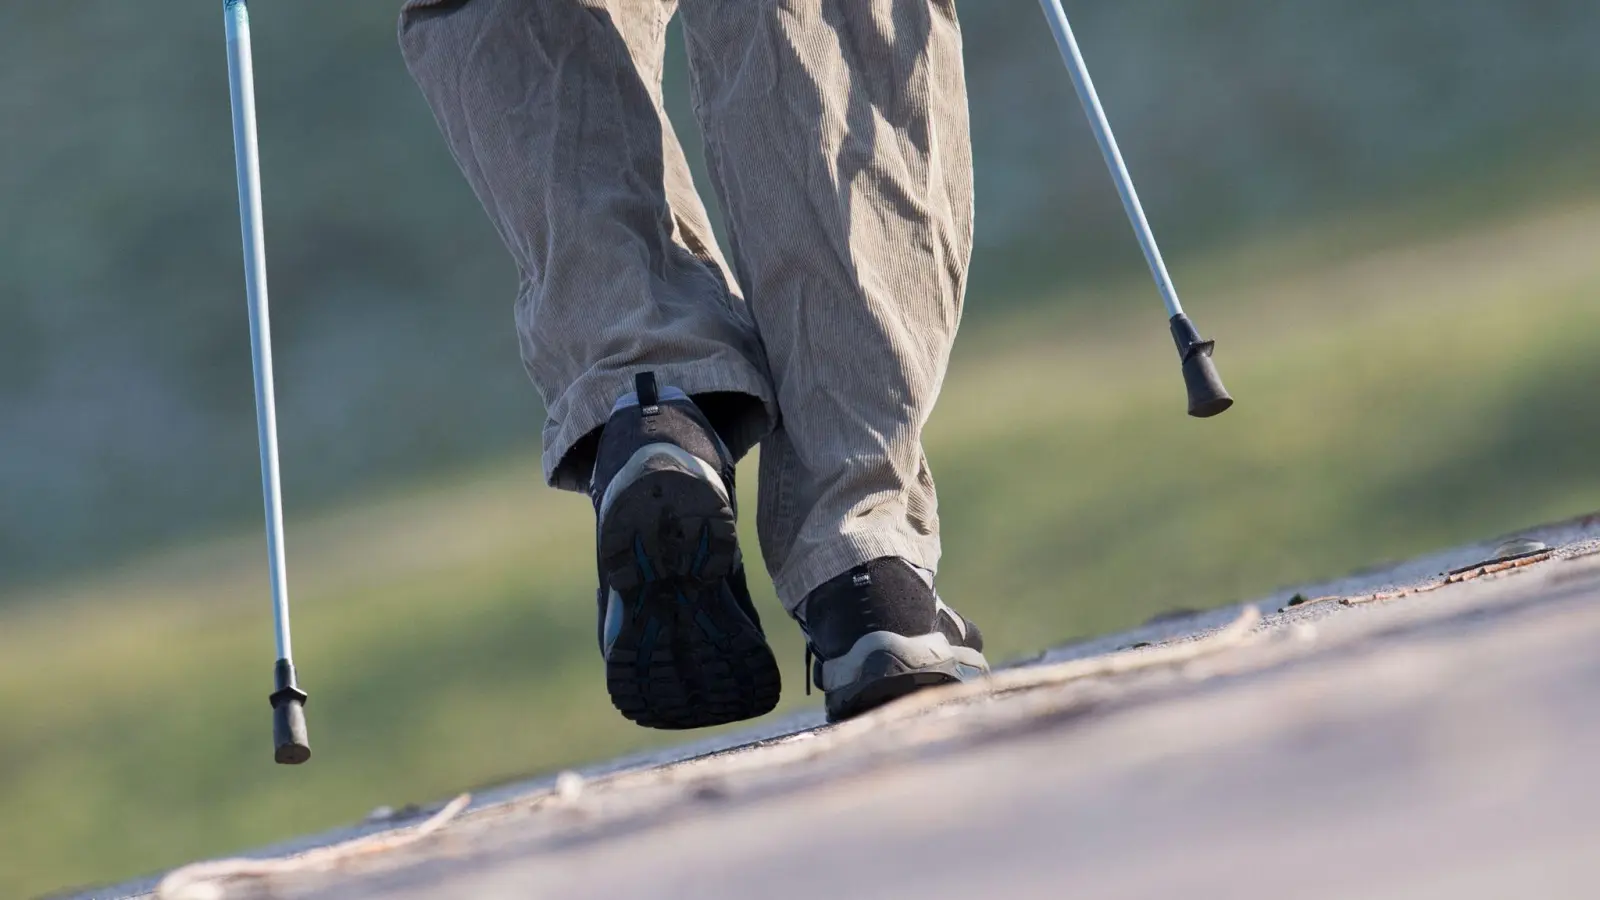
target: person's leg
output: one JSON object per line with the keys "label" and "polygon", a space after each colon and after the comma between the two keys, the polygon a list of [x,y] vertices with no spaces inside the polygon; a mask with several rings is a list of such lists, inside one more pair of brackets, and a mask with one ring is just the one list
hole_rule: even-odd
{"label": "person's leg", "polygon": [[729,283],[682,153],[661,108],[660,77],[672,0],[412,0],[402,14],[400,37],[406,59],[461,166],[523,272],[518,314],[525,364],[549,406],[544,467],[552,485],[589,491],[596,511],[598,638],[611,700],[627,718],[650,727],[688,729],[763,715],[779,700],[780,676],[747,590],[736,534],[734,464],[775,421],[763,354],[747,310]]}
{"label": "person's leg", "polygon": [[853,716],[925,686],[975,678],[988,670],[978,629],[939,600],[931,582],[941,554],[934,487],[920,439],[939,392],[961,311],[971,246],[972,170],[960,35],[953,0],[683,0],[696,101],[714,179],[730,221],[735,267],[769,356],[782,422],[762,445],[759,525],[764,553],[783,603],[804,627],[830,720]]}
{"label": "person's leg", "polygon": [[935,570],[940,554],[935,492],[920,439],[939,391],[959,319],[971,246],[972,174],[961,39],[952,0],[683,0],[697,111],[707,142],[712,174],[731,226],[731,255],[767,351],[782,416],[781,429],[762,444],[761,544],[783,602],[792,612],[818,586],[860,563],[898,556],[925,570]]}
{"label": "person's leg", "polygon": [[665,31],[674,10],[673,0],[411,0],[401,13],[401,49],[459,164],[520,268],[521,280],[516,316],[525,366],[546,403],[544,469],[552,485],[581,491],[588,487],[599,430],[638,371],[652,369],[661,382],[694,395],[719,394],[705,405],[724,413],[717,425],[737,457],[769,430],[774,417],[766,364],[747,309],[729,280],[679,144],[661,107],[660,85]]}

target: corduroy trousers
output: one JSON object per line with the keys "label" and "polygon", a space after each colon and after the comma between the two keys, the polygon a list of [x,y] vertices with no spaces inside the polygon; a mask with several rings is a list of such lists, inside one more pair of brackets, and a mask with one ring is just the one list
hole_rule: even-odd
{"label": "corduroy trousers", "polygon": [[[933,572],[941,552],[935,490],[921,436],[941,387],[962,310],[973,226],[972,165],[961,39],[954,0],[410,0],[400,16],[401,50],[463,171],[521,272],[516,320],[524,364],[546,404],[544,471],[552,486],[586,489],[596,435],[636,372],[648,370],[702,402],[736,455],[760,445],[758,535],[779,596],[792,612],[817,585],[867,560],[894,555]],[[663,110],[661,84],[667,24],[682,13],[694,110],[705,140],[709,173],[728,225],[728,253],[719,248],[678,139]]]}

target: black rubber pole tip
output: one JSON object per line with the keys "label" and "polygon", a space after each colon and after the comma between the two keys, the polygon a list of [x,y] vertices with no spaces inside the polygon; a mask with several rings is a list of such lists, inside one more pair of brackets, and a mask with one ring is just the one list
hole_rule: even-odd
{"label": "black rubber pole tip", "polygon": [[273,708],[274,758],[277,764],[298,765],[307,762],[311,757],[304,706],[309,696],[297,686],[294,666],[287,660],[278,660],[275,676],[276,689],[269,699]]}
{"label": "black rubber pole tip", "polygon": [[1203,340],[1188,317],[1181,314],[1170,319],[1171,330],[1182,362],[1182,369],[1188,395],[1188,414],[1197,418],[1208,418],[1221,414],[1235,403],[1223,384],[1213,360],[1215,341]]}
{"label": "black rubber pole tip", "polygon": [[311,757],[303,702],[291,699],[274,706],[274,718],[275,762],[279,764],[298,765],[307,762]]}

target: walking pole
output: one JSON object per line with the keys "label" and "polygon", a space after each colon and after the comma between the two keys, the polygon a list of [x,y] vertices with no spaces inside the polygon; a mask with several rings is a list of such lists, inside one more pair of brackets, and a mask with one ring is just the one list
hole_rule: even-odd
{"label": "walking pole", "polygon": [[1185,314],[1092,81],[1060,0],[1041,0],[1042,6],[1071,75],[1078,95],[1137,237],[1166,308],[1171,332],[1179,352],[1189,400],[1189,415],[1201,418],[1215,416],[1229,409],[1234,402],[1223,385],[1212,358],[1215,342],[1201,338],[1197,329]]}
{"label": "walking pole", "polygon": [[297,766],[311,758],[304,711],[307,694],[298,687],[293,661],[283,536],[269,314],[248,6],[246,0],[224,0],[232,114],[251,341],[270,578],[276,639],[275,691],[269,696],[274,714],[275,762]]}

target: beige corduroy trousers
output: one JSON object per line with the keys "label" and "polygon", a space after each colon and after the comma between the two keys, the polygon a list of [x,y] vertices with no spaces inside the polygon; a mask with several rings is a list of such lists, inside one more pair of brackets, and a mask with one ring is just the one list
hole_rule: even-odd
{"label": "beige corduroy trousers", "polygon": [[[941,555],[935,492],[920,438],[940,389],[962,308],[972,235],[972,165],[961,44],[954,0],[411,0],[401,14],[400,39],[404,56],[463,171],[520,268],[517,322],[525,366],[546,404],[544,470],[551,485],[580,491],[587,486],[595,436],[635,373],[645,370],[700,399],[737,455],[761,444],[758,532],[779,596],[792,612],[817,585],[869,559],[896,555],[932,572]],[[680,6],[688,48],[694,110],[705,139],[711,179],[728,221],[729,257],[719,250],[682,149],[661,106],[665,29]]]}

